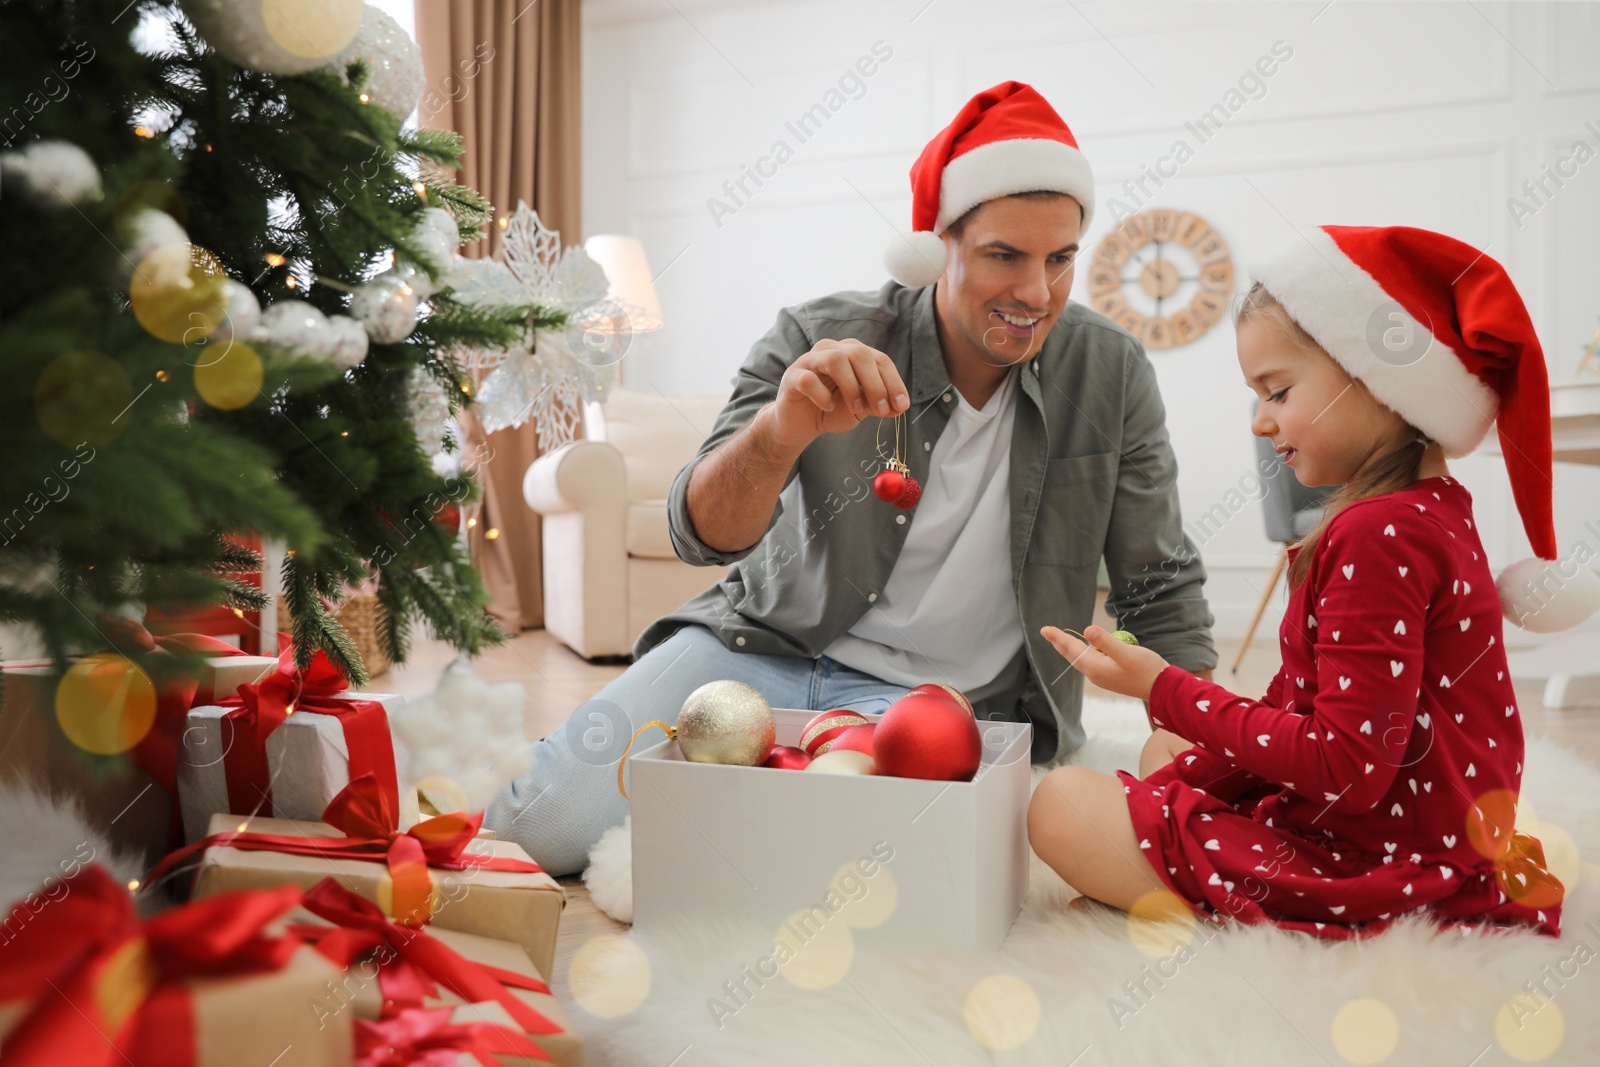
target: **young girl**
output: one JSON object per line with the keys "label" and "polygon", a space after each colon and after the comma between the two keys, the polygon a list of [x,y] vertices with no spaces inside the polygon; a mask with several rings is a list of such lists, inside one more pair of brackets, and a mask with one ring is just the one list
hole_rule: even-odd
{"label": "young girl", "polygon": [[[1289,551],[1291,597],[1281,629],[1282,668],[1260,700],[1246,699],[1091,626],[1087,644],[1052,626],[1042,634],[1096,685],[1147,701],[1154,730],[1136,777],[1062,766],[1049,774],[1033,795],[1027,825],[1034,850],[1083,895],[1127,910],[1151,893],[1174,893],[1201,915],[1225,915],[1336,938],[1374,932],[1402,914],[1422,910],[1441,921],[1523,924],[1556,936],[1564,888],[1545,868],[1538,841],[1512,829],[1523,767],[1523,736],[1502,639],[1502,604],[1473,518],[1471,494],[1449,475],[1444,456],[1470,453],[1496,418],[1519,510],[1537,555],[1553,561],[1548,396],[1543,356],[1524,307],[1501,266],[1468,245],[1426,230],[1329,226],[1311,232],[1259,269],[1237,318],[1238,357],[1246,379],[1261,399],[1251,432],[1268,438],[1303,484],[1343,486],[1326,504],[1322,523]],[[1570,624],[1594,609],[1593,575],[1538,607]]]}

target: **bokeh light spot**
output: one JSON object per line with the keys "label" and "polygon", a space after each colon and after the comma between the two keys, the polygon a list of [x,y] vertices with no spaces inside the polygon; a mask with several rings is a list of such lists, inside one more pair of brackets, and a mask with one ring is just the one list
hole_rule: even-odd
{"label": "bokeh light spot", "polygon": [[330,58],[344,50],[355,37],[361,25],[364,5],[360,0],[261,0],[261,14],[265,29],[274,42],[293,55],[308,58],[317,57]]}
{"label": "bokeh light spot", "polygon": [[1029,1041],[1036,1033],[1041,1014],[1039,999],[1031,985],[1020,977],[1003,973],[988,975],[976,983],[969,992],[964,1002],[964,1020],[969,1033],[983,1046],[992,1050],[1007,1050],[1017,1048]]}
{"label": "bokeh light spot", "polygon": [[129,423],[126,412],[135,397],[131,381],[121,366],[102,354],[84,350],[71,350],[53,359],[39,376],[34,391],[35,414],[44,433],[58,443],[72,449],[85,442],[96,448],[104,447],[117,437]]}
{"label": "bokeh light spot", "polygon": [[871,877],[864,876],[856,860],[841,867],[830,882],[828,889],[846,902],[839,916],[850,927],[864,929],[879,926],[893,914],[898,904],[898,886],[890,871],[883,865],[878,865]]}
{"label": "bokeh light spot", "polygon": [[1392,1010],[1381,1001],[1373,998],[1359,998],[1346,1002],[1334,1016],[1330,1029],[1332,1041],[1339,1054],[1351,1064],[1370,1065],[1381,1063],[1389,1057],[1397,1045],[1399,1033],[1398,1021]]}
{"label": "bokeh light spot", "polygon": [[246,406],[259,395],[264,378],[264,369],[261,359],[252,347],[240,341],[220,343],[213,354],[194,368],[195,388],[205,402],[221,410],[235,410]]}
{"label": "bokeh light spot", "polygon": [[1196,919],[1192,909],[1185,901],[1170,890],[1160,889],[1145,894],[1136,900],[1128,912],[1127,925],[1129,936],[1143,954],[1156,958],[1169,956],[1191,943],[1195,929]]}
{"label": "bokeh light spot", "polygon": [[130,279],[129,294],[135,316],[143,328],[153,336],[171,343],[199,343],[224,320],[227,306],[226,273],[217,257],[199,246],[185,242],[173,242],[156,246],[140,260]]}
{"label": "bokeh light spot", "polygon": [[152,681],[142,668],[127,658],[111,653],[98,653],[76,661],[61,680],[55,694],[55,710],[58,722],[65,736],[82,750],[99,755],[112,755],[126,751],[142,741],[153,724],[156,711],[156,693]]}
{"label": "bokeh light spot", "polygon": [[636,1010],[648,995],[652,981],[652,971],[648,958],[634,942],[620,935],[607,934],[590,939],[578,948],[569,966],[568,985],[575,1000],[587,1012],[600,1018],[619,1018]]}
{"label": "bokeh light spot", "polygon": [[1498,1044],[1510,1057],[1523,1062],[1537,1062],[1548,1058],[1560,1048],[1565,1036],[1564,1017],[1554,1001],[1545,997],[1526,994],[1517,994],[1502,1004],[1495,1017],[1495,1033]]}
{"label": "bokeh light spot", "polygon": [[830,987],[845,977],[854,961],[853,937],[849,925],[820,904],[793,914],[780,927],[774,938],[774,959],[782,975],[791,983],[801,988],[818,990]]}

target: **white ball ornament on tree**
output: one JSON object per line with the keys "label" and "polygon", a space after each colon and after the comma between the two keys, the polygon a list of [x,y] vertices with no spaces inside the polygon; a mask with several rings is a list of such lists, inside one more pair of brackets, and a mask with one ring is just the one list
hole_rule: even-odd
{"label": "white ball ornament on tree", "polygon": [[397,261],[393,267],[380,276],[390,277],[410,286],[420,300],[432,296],[437,288],[425,270],[411,262]]}
{"label": "white ball ornament on tree", "polygon": [[264,72],[283,75],[302,74],[326,65],[331,57],[350,46],[364,23],[364,6],[360,0],[273,0],[269,3],[243,0],[181,0],[181,8],[210,46],[239,65]]}
{"label": "white ball ornament on tree", "polygon": [[[171,284],[183,285],[187,277],[189,258],[187,254],[188,236],[184,228],[169,214],[154,208],[140,208],[120,216],[114,225],[124,254],[117,259],[114,273],[118,285],[126,290],[132,281],[135,270],[143,264],[147,270],[175,269],[178,275],[170,279]],[[149,260],[150,255],[161,248],[175,245],[185,246],[185,254],[177,256],[164,255],[156,261]]]}
{"label": "white ball ornament on tree", "polygon": [[332,341],[330,359],[340,370],[348,370],[360,365],[364,360],[368,351],[369,341],[364,324],[348,316],[337,315],[327,317]]}
{"label": "white ball ornament on tree", "polygon": [[331,358],[334,346],[334,341],[327,317],[317,308],[305,300],[290,298],[277,301],[262,312],[255,339],[261,346],[284,352],[317,359]]}
{"label": "white ball ornament on tree", "polygon": [[368,280],[355,290],[349,311],[351,316],[363,324],[371,341],[382,344],[395,343],[410,335],[417,321],[419,299],[416,291],[398,278],[387,274]]}
{"label": "white ball ornament on tree", "polygon": [[368,104],[383,108],[403,120],[416,109],[426,84],[420,51],[416,44],[391,16],[368,3],[364,8],[359,29],[352,41],[332,59],[342,72],[355,59],[363,60],[370,71],[364,89]]}
{"label": "white ball ornament on tree", "polygon": [[77,145],[61,140],[38,140],[17,151],[0,154],[0,177],[36,202],[55,207],[65,207],[100,198],[103,192],[99,168],[91,156]]}
{"label": "white ball ornament on tree", "polygon": [[259,303],[253,291],[247,286],[231,278],[221,282],[223,301],[223,314],[207,335],[210,339],[250,341],[255,335],[260,324],[262,313]]}

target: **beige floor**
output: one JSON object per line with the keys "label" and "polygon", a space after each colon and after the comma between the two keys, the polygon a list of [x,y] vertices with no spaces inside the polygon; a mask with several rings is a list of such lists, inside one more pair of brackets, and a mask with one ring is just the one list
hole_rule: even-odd
{"label": "beige floor", "polygon": [[[526,632],[501,646],[487,650],[474,664],[486,681],[520,681],[528,688],[525,724],[528,737],[542,737],[560,725],[569,713],[625,669],[619,665],[596,665],[584,661],[542,630]],[[1600,764],[1600,709],[1557,711],[1543,708],[1539,682],[1515,687],[1528,736],[1547,733],[1594,764]],[[596,935],[622,927],[595,909],[578,878],[562,879],[570,897],[558,941],[555,982],[564,987],[567,965],[578,946]],[[1273,634],[1257,635],[1237,675],[1228,672],[1239,647],[1238,641],[1218,641],[1219,669],[1215,680],[1244,695],[1261,695],[1280,664]],[[442,643],[422,641],[415,646],[409,663],[375,680],[372,688],[414,697],[430,691],[454,652]]]}

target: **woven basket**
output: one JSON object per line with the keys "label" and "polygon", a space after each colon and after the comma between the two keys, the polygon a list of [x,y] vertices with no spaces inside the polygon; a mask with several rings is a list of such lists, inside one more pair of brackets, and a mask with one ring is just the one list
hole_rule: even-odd
{"label": "woven basket", "polygon": [[[358,650],[370,680],[387,672],[392,666],[381,639],[381,630],[386,613],[376,595],[358,595],[348,596],[332,614],[346,630],[350,640]],[[288,620],[288,606],[284,597],[278,596],[279,620]],[[285,623],[280,621],[280,629],[285,628]]]}

